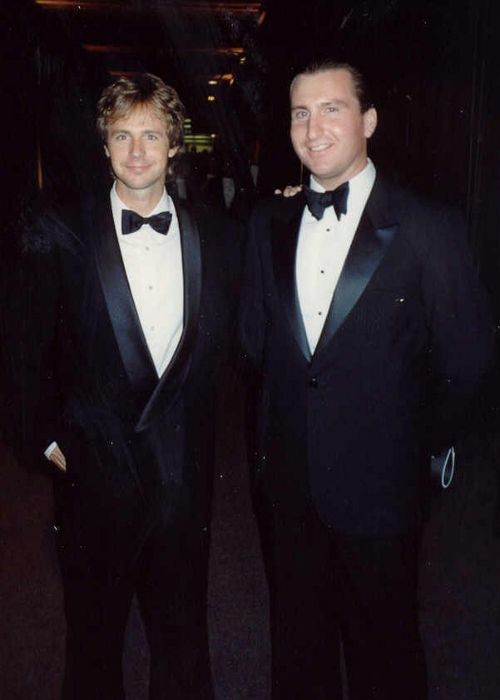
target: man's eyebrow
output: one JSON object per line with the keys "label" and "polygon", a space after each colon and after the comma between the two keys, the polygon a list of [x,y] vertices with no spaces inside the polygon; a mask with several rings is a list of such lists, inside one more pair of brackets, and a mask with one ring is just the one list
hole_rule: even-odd
{"label": "man's eyebrow", "polygon": [[322,107],[333,105],[334,106],[348,106],[348,103],[344,100],[335,98],[331,98],[333,99],[326,100],[319,103],[319,106]]}
{"label": "man's eyebrow", "polygon": [[[129,130],[124,128],[116,128],[110,127],[110,133],[116,134],[120,133],[129,134],[133,133]],[[163,134],[162,130],[148,129],[146,129],[141,131],[142,134]]]}
{"label": "man's eyebrow", "polygon": [[[331,105],[336,106],[342,106],[346,107],[348,104],[345,100],[334,98],[326,100],[319,102],[319,107],[326,107]],[[290,110],[299,110],[297,109],[309,110],[310,108],[306,106],[298,105],[292,105]]]}
{"label": "man's eyebrow", "polygon": [[109,133],[113,135],[120,134],[128,134],[132,133],[128,130],[123,128],[113,128],[111,125],[109,128]]}

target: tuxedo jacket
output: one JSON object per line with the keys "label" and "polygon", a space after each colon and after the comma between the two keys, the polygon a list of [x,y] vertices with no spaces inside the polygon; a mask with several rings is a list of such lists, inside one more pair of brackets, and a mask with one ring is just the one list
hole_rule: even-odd
{"label": "tuxedo jacket", "polygon": [[317,348],[311,357],[299,305],[295,275],[295,260],[300,223],[305,204],[303,196],[265,201],[254,211],[246,259],[240,335],[245,353],[255,371],[257,383],[254,487],[262,502],[297,516],[312,503],[325,523],[347,534],[388,535],[411,531],[418,527],[430,456],[455,441],[493,365],[492,332],[485,301],[468,254],[460,217],[449,209],[425,201],[377,177],[340,276]]}
{"label": "tuxedo jacket", "polygon": [[240,271],[240,238],[234,225],[207,209],[174,202],[180,224],[184,282],[184,329],[177,350],[164,374],[158,379],[131,295],[115,230],[108,196],[102,201],[87,201],[78,210],[63,215],[45,214],[25,236],[22,286],[25,300],[19,353],[24,443],[33,459],[40,458],[51,441],[56,440],[67,459],[67,473],[59,484],[62,537],[67,547],[124,567],[133,558],[153,521],[188,517],[196,528],[208,528],[214,445],[215,399],[229,351],[237,302]]}

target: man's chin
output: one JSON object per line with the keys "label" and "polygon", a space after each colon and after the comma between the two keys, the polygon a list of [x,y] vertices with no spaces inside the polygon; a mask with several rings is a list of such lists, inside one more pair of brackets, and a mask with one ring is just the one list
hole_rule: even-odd
{"label": "man's chin", "polygon": [[157,180],[149,180],[137,178],[127,178],[127,180],[122,179],[121,182],[123,187],[124,187],[128,190],[138,191],[142,191],[150,189],[156,184]]}

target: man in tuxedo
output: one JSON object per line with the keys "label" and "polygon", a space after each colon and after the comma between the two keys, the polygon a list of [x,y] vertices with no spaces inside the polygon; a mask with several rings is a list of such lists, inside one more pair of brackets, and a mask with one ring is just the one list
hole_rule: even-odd
{"label": "man in tuxedo", "polygon": [[122,700],[124,696],[121,662],[125,629],[133,595],[137,595],[150,648],[150,699],[155,700],[213,699],[206,625],[207,572],[214,445],[215,400],[229,346],[237,294],[239,255],[238,233],[228,221],[197,205],[173,201],[165,189],[166,174],[183,144],[184,108],[175,90],[151,74],[120,78],[104,90],[99,102],[97,124],[114,177],[112,190],[70,212],[46,212],[25,235],[25,282],[28,318],[24,354],[24,420],[31,453],[48,457],[57,475],[58,540],[67,624],[67,649],[63,696],[69,700]]}
{"label": "man in tuxedo", "polygon": [[340,652],[343,648],[350,700],[422,700],[427,697],[425,661],[418,629],[417,602],[417,557],[430,458],[455,441],[494,361],[492,339],[484,300],[468,255],[460,217],[446,208],[424,200],[385,181],[367,157],[367,141],[376,129],[377,113],[367,97],[363,77],[350,65],[329,62],[313,65],[297,75],[291,84],[291,141],[298,157],[311,174],[310,186],[294,197],[268,200],[258,205],[252,217],[245,272],[240,338],[256,378],[253,488],[270,590],[273,700],[342,699]]}

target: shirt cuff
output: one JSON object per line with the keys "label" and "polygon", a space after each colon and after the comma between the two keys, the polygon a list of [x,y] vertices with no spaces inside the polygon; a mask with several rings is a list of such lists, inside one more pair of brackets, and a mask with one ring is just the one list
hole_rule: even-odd
{"label": "shirt cuff", "polygon": [[53,452],[58,446],[57,442],[53,441],[46,449],[43,454],[49,460]]}

